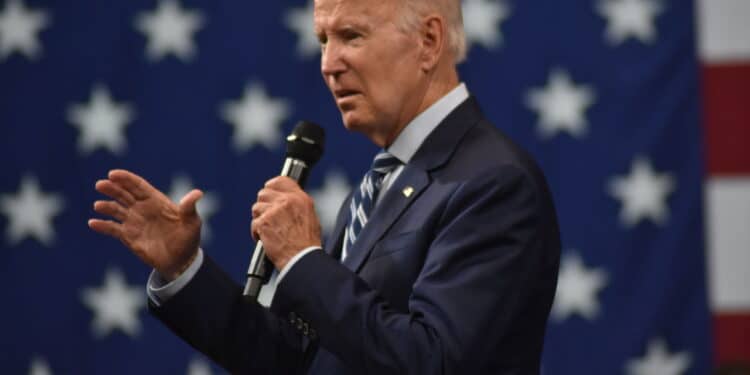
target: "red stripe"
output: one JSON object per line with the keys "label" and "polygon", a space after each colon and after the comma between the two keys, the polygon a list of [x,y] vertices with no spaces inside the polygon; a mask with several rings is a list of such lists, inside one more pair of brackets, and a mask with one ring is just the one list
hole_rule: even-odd
{"label": "red stripe", "polygon": [[703,78],[703,94],[706,141],[708,150],[707,161],[709,175],[727,175],[750,174],[750,62],[746,64],[730,65],[714,65],[704,66],[702,70]]}
{"label": "red stripe", "polygon": [[715,356],[718,364],[738,361],[747,363],[750,362],[750,312],[745,314],[740,314],[714,313],[714,342],[716,351]]}

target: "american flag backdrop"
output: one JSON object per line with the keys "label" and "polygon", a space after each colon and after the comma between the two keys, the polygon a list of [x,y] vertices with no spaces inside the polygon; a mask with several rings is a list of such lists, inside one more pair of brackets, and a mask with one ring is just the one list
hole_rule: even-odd
{"label": "american flag backdrop", "polygon": [[[279,172],[284,153],[283,138],[301,118],[325,125],[328,150],[307,183],[325,228],[331,225],[340,202],[366,170],[377,148],[361,135],[347,133],[319,73],[319,46],[312,30],[312,4],[305,0],[267,1],[156,0],[108,1],[0,0],[0,302],[0,374],[218,374],[223,372],[168,331],[146,312],[145,282],[150,271],[118,242],[91,232],[86,224],[97,198],[93,183],[115,167],[138,172],[175,200],[195,186],[207,192],[198,209],[204,219],[203,248],[241,283],[254,245],[249,234],[250,208],[262,183]],[[707,375],[720,366],[749,369],[750,349],[750,11],[748,0],[594,0],[578,1],[464,0],[463,7],[470,54],[459,72],[489,118],[537,157],[551,184],[561,221],[563,255],[557,295],[548,326],[543,374]]]}

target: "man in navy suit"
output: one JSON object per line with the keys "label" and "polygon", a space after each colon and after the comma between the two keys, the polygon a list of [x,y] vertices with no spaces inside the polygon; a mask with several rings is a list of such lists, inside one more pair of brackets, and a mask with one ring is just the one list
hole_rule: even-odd
{"label": "man in navy suit", "polygon": [[118,221],[92,219],[88,224],[96,231],[118,238],[153,269],[148,288],[152,312],[181,337],[233,373],[264,374],[538,374],[546,321],[554,297],[560,249],[558,227],[551,197],[541,172],[527,154],[484,119],[475,100],[459,80],[455,66],[466,56],[459,0],[315,0],[315,29],[322,46],[321,71],[348,129],[362,133],[383,149],[359,186],[341,208],[333,234],[323,250],[312,199],[292,180],[280,176],[267,182],[253,207],[252,236],[263,241],[266,253],[279,273],[270,309],[241,300],[242,289],[198,248],[201,223],[194,206],[203,193],[194,189],[176,205],[140,177],[124,170],[111,171],[107,179],[97,182],[96,189],[115,200],[95,202],[95,210]]}

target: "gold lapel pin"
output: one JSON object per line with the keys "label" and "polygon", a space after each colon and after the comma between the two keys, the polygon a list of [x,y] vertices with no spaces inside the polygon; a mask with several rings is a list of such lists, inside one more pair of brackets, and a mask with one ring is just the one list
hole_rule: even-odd
{"label": "gold lapel pin", "polygon": [[414,192],[414,188],[410,186],[406,186],[402,191],[402,192],[406,198],[409,198],[412,194]]}

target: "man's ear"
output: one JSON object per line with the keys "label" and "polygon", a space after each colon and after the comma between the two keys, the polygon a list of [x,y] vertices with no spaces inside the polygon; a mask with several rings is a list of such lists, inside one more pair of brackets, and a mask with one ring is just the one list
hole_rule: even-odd
{"label": "man's ear", "polygon": [[425,72],[433,70],[438,63],[443,53],[445,47],[447,34],[445,20],[440,15],[432,14],[423,19],[421,26],[420,37],[420,42],[422,47],[421,60],[421,67]]}

